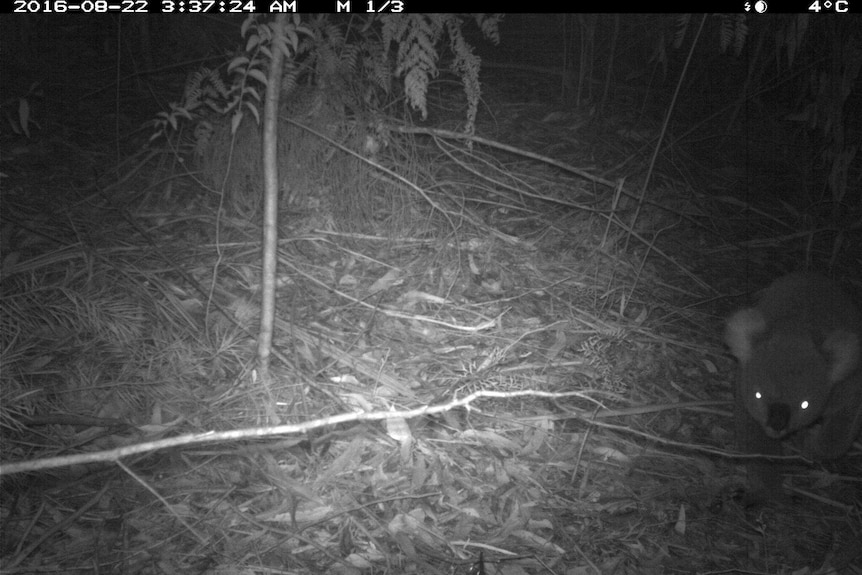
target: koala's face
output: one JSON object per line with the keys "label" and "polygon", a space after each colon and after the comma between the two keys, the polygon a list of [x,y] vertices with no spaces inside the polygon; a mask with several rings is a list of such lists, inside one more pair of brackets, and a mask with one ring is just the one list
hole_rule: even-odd
{"label": "koala's face", "polygon": [[790,334],[774,333],[765,339],[753,344],[748,359],[742,363],[739,381],[739,392],[746,409],[770,437],[779,438],[813,425],[822,415],[829,398],[833,363],[828,355],[818,348],[807,334]]}
{"label": "koala's face", "polygon": [[727,345],[739,361],[739,374],[736,381],[736,398],[747,413],[739,413],[737,422],[738,442],[744,448],[761,449],[765,438],[782,439],[796,432],[807,455],[816,459],[831,459],[845,454],[862,429],[862,313],[848,295],[828,279],[809,274],[793,273],[778,279],[763,292],[756,306],[737,311],[728,318],[724,335]]}

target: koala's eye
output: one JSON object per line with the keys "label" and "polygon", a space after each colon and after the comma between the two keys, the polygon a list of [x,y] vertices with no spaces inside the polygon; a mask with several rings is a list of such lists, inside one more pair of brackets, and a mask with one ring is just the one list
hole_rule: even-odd
{"label": "koala's eye", "polygon": [[808,409],[810,405],[808,401],[807,400],[803,400],[800,404],[800,409],[804,410]]}

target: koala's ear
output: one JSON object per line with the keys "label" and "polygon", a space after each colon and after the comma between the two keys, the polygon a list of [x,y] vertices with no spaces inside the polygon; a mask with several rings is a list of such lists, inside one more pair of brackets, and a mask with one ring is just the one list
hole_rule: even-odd
{"label": "koala's ear", "polygon": [[751,358],[754,339],[763,334],[767,328],[767,322],[762,312],[755,308],[749,308],[738,311],[728,319],[725,331],[725,340],[732,353],[742,363],[746,363]]}
{"label": "koala's ear", "polygon": [[860,365],[860,343],[858,334],[842,329],[837,329],[824,340],[822,347],[829,357],[830,368],[829,377],[830,384],[836,383],[846,378]]}

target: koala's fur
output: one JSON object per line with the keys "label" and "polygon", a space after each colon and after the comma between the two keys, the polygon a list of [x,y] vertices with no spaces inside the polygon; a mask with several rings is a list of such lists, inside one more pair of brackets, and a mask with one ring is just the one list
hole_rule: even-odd
{"label": "koala's fur", "polygon": [[[845,454],[859,435],[862,424],[862,315],[850,296],[829,280],[817,275],[794,273],[778,279],[763,292],[756,306],[738,311],[728,319],[725,336],[726,342],[739,361],[739,373],[735,389],[737,434],[741,449],[751,453],[777,454],[781,452],[781,440],[788,439],[800,445],[804,455],[814,459],[833,459]],[[767,478],[766,483],[775,483],[775,478]]]}

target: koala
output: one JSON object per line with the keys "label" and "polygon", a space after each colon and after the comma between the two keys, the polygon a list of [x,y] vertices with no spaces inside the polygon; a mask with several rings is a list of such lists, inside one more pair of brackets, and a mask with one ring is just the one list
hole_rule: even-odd
{"label": "koala", "polygon": [[[793,273],[777,280],[764,290],[756,306],[735,312],[727,321],[725,340],[740,366],[735,389],[735,411],[737,438],[741,449],[749,453],[781,454],[781,441],[788,440],[799,446],[806,457],[819,460],[837,458],[846,453],[859,435],[862,424],[862,314],[849,295],[828,279],[813,274]],[[779,482],[777,473],[765,463],[752,465],[756,487],[771,489]]]}

